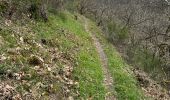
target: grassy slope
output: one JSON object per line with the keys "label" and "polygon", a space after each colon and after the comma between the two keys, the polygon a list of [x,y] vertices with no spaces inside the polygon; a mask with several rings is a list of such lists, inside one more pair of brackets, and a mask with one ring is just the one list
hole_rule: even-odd
{"label": "grassy slope", "polygon": [[75,68],[74,71],[74,75],[75,81],[77,78],[79,82],[80,82],[78,90],[80,94],[80,98],[84,98],[85,99],[90,98],[98,100],[102,100],[104,99],[105,91],[103,84],[102,86],[103,79],[102,70],[100,64],[101,66],[100,60],[99,62],[99,57],[96,51],[94,46],[91,44],[93,44],[91,39],[88,33],[86,33],[84,27],[82,23],[82,19],[80,17],[80,20],[78,22],[74,20],[74,16],[68,13],[67,14],[68,20],[64,22],[60,21],[55,21],[60,25],[68,29],[77,35],[81,41],[76,41],[81,43],[81,48],[78,54],[77,55],[78,64]]}
{"label": "grassy slope", "polygon": [[[50,84],[54,84],[53,85],[52,93],[58,93],[63,96],[63,89],[64,83],[60,82],[53,77],[55,77],[52,73],[58,74],[59,71],[64,68],[64,65],[72,65],[74,68],[72,79],[79,82],[79,87],[74,87],[71,94],[75,96],[74,94],[77,90],[79,93],[78,99],[85,99],[90,98],[98,100],[104,100],[105,90],[103,84],[102,85],[103,79],[102,70],[100,64],[99,58],[91,39],[88,33],[85,32],[83,24],[80,22],[83,20],[77,20],[79,21],[74,20],[74,15],[67,12],[62,12],[64,13],[52,14],[49,15],[49,22],[45,23],[40,21],[35,22],[28,19],[29,22],[25,24],[21,24],[21,20],[8,26],[1,27],[0,35],[3,40],[3,44],[5,45],[0,46],[0,55],[5,54],[5,56],[10,58],[3,61],[0,65],[0,77],[2,82],[11,81],[6,84],[8,84],[15,87],[19,93],[24,94],[29,88],[34,90],[35,97],[36,96],[46,93],[44,97],[48,99],[49,90],[47,90]],[[52,66],[52,72],[46,72],[47,68],[43,68],[43,73],[39,74],[35,69],[34,71],[34,67],[28,63],[30,58],[30,54],[37,55],[44,59],[45,63],[50,66]],[[12,74],[15,73],[23,72],[32,76],[24,80],[31,85],[28,86],[24,83],[20,83],[21,80],[9,79],[6,75],[6,70],[10,70]],[[17,47],[21,48],[22,53],[19,51],[20,54],[17,56],[12,55],[8,53],[8,49],[12,49],[16,50]],[[58,52],[63,58],[59,58],[56,62],[49,64],[54,55],[58,56]],[[52,49],[52,48],[56,48],[58,51],[54,54],[47,52]],[[38,83],[42,83],[46,88],[35,88]],[[24,44],[20,43],[20,36],[29,43]],[[46,45],[42,45],[41,40],[46,39]],[[15,36],[10,35],[15,33]],[[40,47],[37,45],[41,45]],[[22,21],[25,22],[25,20]],[[35,43],[32,42],[35,41]]]}
{"label": "grassy slope", "polygon": [[110,43],[105,39],[103,34],[102,33],[99,28],[97,28],[93,22],[90,22],[91,30],[94,33],[96,33],[96,35],[100,40],[100,41],[102,44],[106,54],[108,58],[109,64],[109,68],[111,73],[114,80],[114,89],[117,94],[117,98],[120,100],[143,100],[144,98],[144,96],[142,92],[138,86],[137,87],[137,82],[129,68],[129,67],[123,60],[111,43]]}
{"label": "grassy slope", "polygon": [[[16,73],[22,71],[26,73],[31,74],[32,77],[25,79],[31,83],[29,87],[25,84],[21,84],[20,81],[10,79],[10,81],[13,81],[13,84],[19,84],[15,86],[20,93],[27,91],[28,88],[34,88],[34,85],[42,81],[45,85],[52,84],[54,85],[53,93],[59,92],[63,85],[63,83],[58,82],[56,83],[57,80],[50,76],[49,72],[43,75],[43,77],[38,74],[34,69],[30,68],[32,66],[28,64],[28,61],[30,54],[41,55],[42,58],[46,58],[45,62],[51,59],[51,53],[46,52],[47,48],[58,48],[61,53],[67,54],[63,56],[68,56],[75,62],[67,61],[72,64],[74,68],[72,79],[79,82],[79,87],[75,87],[75,88],[72,92],[78,91],[80,95],[76,99],[87,99],[100,100],[104,100],[105,90],[103,84],[102,85],[103,79],[102,70],[100,64],[99,58],[91,39],[88,33],[85,32],[84,25],[81,17],[78,21],[74,20],[74,15],[67,12],[59,14],[55,15],[51,13],[49,17],[49,22],[46,23],[42,22],[30,22],[23,26],[19,22],[11,26],[7,27],[0,31],[0,35],[3,39],[2,40],[4,45],[1,45],[0,55],[4,54],[13,58],[7,60],[0,64],[0,74],[1,80],[5,79],[4,77],[5,71],[9,69]],[[112,46],[111,44],[106,41],[99,30],[93,23],[92,25],[93,29],[92,31],[96,32],[98,37],[103,45],[109,61],[109,67],[115,81],[114,88],[117,93],[118,99],[123,100],[127,99],[128,100],[138,100],[144,98],[140,91],[136,85],[136,81],[130,71],[127,71],[128,67],[123,61],[117,52]],[[26,51],[25,49],[21,50],[26,54],[15,56],[11,55],[6,52],[9,48],[15,48],[19,46],[21,48],[25,48],[26,45],[18,44],[17,45],[17,41],[21,39],[17,36],[13,36],[10,34],[16,34],[15,32],[19,27],[19,33],[24,33],[20,35],[29,40],[35,40],[36,42],[41,44],[41,39],[45,39],[48,40],[48,44],[44,46],[45,50],[38,47],[34,44],[28,44],[28,47],[32,49]],[[62,61],[54,62],[52,69],[57,72],[60,69],[64,67]],[[46,91],[45,89],[40,89],[39,93]],[[29,34],[33,32],[35,34]],[[49,84],[49,78],[51,82]],[[25,66],[21,65],[21,61],[23,65]]]}

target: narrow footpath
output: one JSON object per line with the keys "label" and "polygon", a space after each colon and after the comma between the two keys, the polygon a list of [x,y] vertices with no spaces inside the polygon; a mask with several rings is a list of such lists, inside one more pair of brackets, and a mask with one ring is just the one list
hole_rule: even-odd
{"label": "narrow footpath", "polygon": [[86,33],[87,31],[90,35],[94,43],[94,47],[95,46],[100,58],[100,60],[102,64],[102,68],[104,76],[104,81],[103,83],[107,91],[105,98],[105,100],[116,100],[116,99],[113,93],[113,80],[109,71],[108,66],[108,60],[106,54],[105,54],[103,49],[102,46],[99,41],[96,37],[95,34],[91,33],[88,27],[88,22],[86,18],[85,20],[85,27]]}

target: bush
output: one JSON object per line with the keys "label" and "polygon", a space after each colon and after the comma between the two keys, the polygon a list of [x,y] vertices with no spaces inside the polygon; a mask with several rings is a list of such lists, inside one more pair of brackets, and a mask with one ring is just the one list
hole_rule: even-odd
{"label": "bush", "polygon": [[47,16],[47,12],[44,5],[46,5],[46,2],[42,2],[41,0],[3,0],[5,1],[0,1],[0,10],[1,16],[2,16],[10,20],[19,19],[25,16],[22,15],[30,15],[30,19],[31,18],[38,20],[36,19],[42,19],[46,21],[47,21],[48,17]]}
{"label": "bush", "polygon": [[163,62],[156,56],[154,54],[143,48],[135,47],[132,48],[127,50],[128,60],[134,64],[132,65],[136,65],[141,66],[139,67],[148,73],[154,78],[158,78],[157,73],[159,73],[159,75],[163,75],[164,73],[162,72],[162,68],[161,66]]}
{"label": "bush", "polygon": [[[33,19],[38,20],[44,19],[42,20],[46,21],[48,20],[48,8],[49,10],[49,11],[54,13],[55,12],[61,12],[63,8],[64,5],[63,0],[48,0],[50,1],[46,0],[3,0],[5,1],[0,1],[0,14],[4,16],[4,17],[9,19],[10,20],[15,19],[19,19],[25,16],[26,15]],[[61,15],[64,21],[64,18],[62,14]]]}
{"label": "bush", "polygon": [[129,31],[127,27],[125,27],[121,28],[121,26],[116,24],[116,23],[112,21],[113,22],[108,22],[107,26],[108,30],[108,36],[107,36],[109,40],[109,41],[114,42],[119,42],[117,41],[121,42],[125,41],[128,37],[128,31]]}
{"label": "bush", "polygon": [[120,29],[118,33],[116,34],[118,39],[118,40],[122,41],[128,38],[128,28],[124,27],[125,28]]}

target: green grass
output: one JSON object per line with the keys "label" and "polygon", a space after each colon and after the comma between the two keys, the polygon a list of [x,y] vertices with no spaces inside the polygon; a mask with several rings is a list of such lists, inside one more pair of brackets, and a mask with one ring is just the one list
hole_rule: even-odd
{"label": "green grass", "polygon": [[[19,40],[19,36],[14,38],[10,35],[14,31],[2,30],[0,34],[8,45],[4,45],[2,51],[0,51],[0,54],[4,53],[9,48],[14,48],[18,47],[18,46],[22,48],[21,55],[16,56],[15,55],[16,60],[14,65],[12,59],[10,59],[3,64],[0,65],[1,70],[0,71],[0,78],[4,74],[6,70],[10,69],[13,72],[18,72],[23,71],[27,74],[31,74],[31,77],[25,77],[26,81],[31,81],[31,86],[25,86],[25,84],[17,85],[17,90],[21,93],[28,90],[28,88],[34,88],[34,85],[38,83],[38,82],[42,82],[46,85],[52,84],[57,88],[51,91],[55,93],[61,91],[63,84],[58,83],[57,80],[50,77],[50,73],[46,73],[40,76],[32,67],[28,62],[31,54],[37,55],[41,55],[42,58],[46,58],[45,63],[49,62],[51,58],[51,54],[48,51],[49,48],[58,48],[58,51],[63,53],[66,56],[71,59],[70,63],[74,65],[74,69],[72,77],[75,81],[79,82],[79,86],[73,87],[72,92],[78,91],[79,96],[74,96],[76,100],[92,99],[93,100],[104,100],[105,95],[106,91],[103,85],[103,75],[102,71],[101,64],[99,57],[89,33],[86,32],[84,28],[83,17],[82,19],[80,15],[78,20],[74,20],[74,15],[69,13],[65,11],[66,12],[62,12],[54,14],[50,13],[49,18],[49,22],[45,23],[40,21],[28,22],[26,26],[25,26],[28,31],[24,30],[19,33],[23,33],[23,38],[27,40],[28,44],[26,45],[31,47],[27,50],[23,49],[27,46],[21,44],[17,44],[17,40]],[[135,79],[132,74],[129,70],[127,63],[126,65],[117,52],[108,41],[106,41],[94,24],[92,26],[95,32],[97,31],[97,35],[101,42],[108,57],[109,63],[109,68],[113,77],[115,81],[113,86],[114,86],[113,90],[115,90],[117,94],[115,94],[119,100],[138,100],[143,99],[142,93],[138,87]],[[63,63],[57,60],[53,66],[55,73],[57,73],[58,69],[63,68]],[[41,43],[41,39],[45,39],[47,43],[44,46],[44,50],[36,46],[35,43],[29,42],[33,40],[37,43]],[[41,88],[43,89],[37,90],[41,93],[48,90],[45,88]],[[19,25],[16,25],[16,29],[19,28],[21,29],[19,30],[26,29]],[[14,83],[18,84],[20,82],[16,81]],[[14,56],[9,55],[7,56],[14,57]],[[24,65],[22,67],[21,61]],[[28,34],[32,32],[34,34]]]}
{"label": "green grass", "polygon": [[[78,91],[79,95],[74,97],[77,99],[87,99],[91,98],[94,100],[104,100],[105,93],[105,89],[103,85],[103,77],[101,65],[98,54],[88,33],[86,33],[83,25],[85,25],[80,22],[83,20],[74,20],[74,15],[71,14],[65,11],[65,12],[56,13],[56,14],[49,13],[49,21],[45,23],[46,22],[40,21],[30,21],[23,26],[21,26],[19,20],[16,24],[15,22],[14,27],[10,29],[14,30],[19,28],[20,29],[19,33],[22,33],[22,37],[27,41],[27,45],[17,44],[17,40],[21,39],[17,36],[13,37],[9,34],[17,34],[13,31],[3,30],[0,34],[8,45],[3,46],[2,50],[3,50],[0,54],[5,53],[8,48],[14,48],[18,47],[18,46],[22,48],[21,55],[15,56],[18,61],[13,61],[10,59],[3,64],[0,64],[0,69],[1,67],[0,74],[0,78],[4,74],[4,70],[12,70],[12,72],[18,72],[22,71],[27,74],[31,74],[31,77],[25,77],[26,80],[31,83],[30,87],[25,86],[25,84],[20,85],[16,85],[17,91],[22,94],[30,88],[30,89],[34,88],[35,84],[40,82],[47,86],[51,84],[60,89],[54,89],[53,92],[56,93],[61,91],[63,84],[59,86],[55,86],[55,84],[59,84],[56,79],[53,79],[50,75],[50,73],[46,73],[40,76],[33,68],[35,66],[29,65],[30,54],[41,56],[42,59],[43,57],[46,64],[50,61],[52,55],[48,51],[48,49],[53,48],[58,48],[58,51],[65,55],[67,57],[71,59],[69,63],[74,64],[74,69],[72,77],[75,81],[79,82],[79,87],[73,87],[72,92]],[[57,60],[52,66],[56,72],[64,66],[63,62]],[[46,45],[43,45],[43,49],[40,48],[34,43],[31,41],[41,44],[42,39],[46,40]],[[44,88],[38,90],[36,95],[40,95],[40,93],[46,93],[45,96],[48,94]],[[19,84],[19,81],[15,80],[11,80],[14,84]],[[24,49],[26,47],[30,47],[30,50]],[[6,65],[11,66],[5,68]],[[11,57],[13,55],[7,55]],[[15,62],[15,64],[12,63]]]}
{"label": "green grass", "polygon": [[93,98],[95,100],[104,100],[105,93],[104,88],[102,84],[103,77],[101,68],[100,63],[98,59],[98,55],[96,53],[94,49],[85,51],[87,49],[85,49],[81,51],[78,58],[79,63],[76,69],[75,70],[75,77],[79,79],[80,83],[80,97],[85,99],[89,98]]}
{"label": "green grass", "polygon": [[[67,12],[63,12],[61,13],[57,13],[57,17],[56,15],[51,15],[50,18],[51,21],[48,23],[49,25],[50,27],[42,27],[48,30],[50,29],[48,28],[55,28],[50,30],[54,30],[56,27],[63,28],[64,31],[68,31],[64,33],[60,32],[58,33],[60,34],[65,34],[70,33],[75,35],[76,39],[74,38],[73,37],[73,41],[64,37],[61,35],[60,38],[58,37],[55,38],[59,38],[61,47],[60,49],[64,51],[68,51],[69,50],[77,45],[78,45],[79,49],[80,49],[78,53],[76,55],[77,65],[76,63],[73,75],[74,79],[78,81],[79,82],[79,86],[78,91],[80,94],[80,95],[77,99],[83,98],[84,99],[92,98],[95,100],[102,100],[104,99],[105,91],[103,84],[103,79],[102,70],[100,65],[101,65],[98,54],[93,45],[91,38],[88,33],[85,32],[84,27],[82,23],[80,23],[81,20],[78,21],[74,20],[74,16],[71,14]],[[42,35],[42,37],[55,37],[56,35],[57,34],[52,35],[53,32],[48,31],[49,33],[44,34],[45,36]],[[50,25],[54,25],[52,26],[50,26]]]}
{"label": "green grass", "polygon": [[104,37],[104,36],[100,30],[100,29],[97,28],[93,22],[90,22],[91,30],[92,32],[96,33],[97,37],[99,38],[101,43],[102,43],[104,50],[108,58],[109,68],[111,73],[114,80],[114,85],[113,83],[114,89],[112,90],[115,90],[118,100],[141,100],[145,99],[145,98],[141,89],[138,87],[137,82],[133,74],[130,70],[129,66],[125,63],[121,57],[111,43],[107,41]]}
{"label": "green grass", "polygon": [[[77,59],[78,61],[77,65],[74,70],[74,79],[80,82],[79,86],[78,91],[80,94],[80,96],[76,99],[86,99],[91,98],[94,100],[104,100],[105,93],[105,89],[103,85],[103,77],[101,65],[98,54],[93,45],[93,43],[89,34],[85,32],[84,26],[83,25],[85,24],[81,24],[81,21],[83,20],[76,21],[74,20],[74,16],[68,13],[66,13],[66,16],[67,18],[64,22],[63,20],[57,21],[58,23],[58,25],[60,25],[64,28],[68,29],[72,32],[75,33],[76,37],[77,35],[79,39],[79,41],[78,41],[81,47],[80,51],[77,55]],[[61,17],[57,17],[58,20]]]}

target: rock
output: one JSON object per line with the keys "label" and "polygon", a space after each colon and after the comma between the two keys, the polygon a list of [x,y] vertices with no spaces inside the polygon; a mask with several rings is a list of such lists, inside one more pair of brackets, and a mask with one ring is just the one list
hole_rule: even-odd
{"label": "rock", "polygon": [[35,66],[34,68],[35,70],[39,70],[40,68],[40,66]]}
{"label": "rock", "polygon": [[17,94],[11,99],[16,100],[24,100],[22,99],[20,94]]}
{"label": "rock", "polygon": [[24,41],[23,37],[20,37],[20,41],[23,45]]}
{"label": "rock", "polygon": [[3,55],[0,55],[0,62],[3,61],[7,59],[7,57],[5,57],[5,54],[1,54]]}
{"label": "rock", "polygon": [[71,95],[70,97],[69,95],[68,100],[74,100],[74,99]]}
{"label": "rock", "polygon": [[47,67],[47,70],[50,72],[53,70],[49,67]]}

